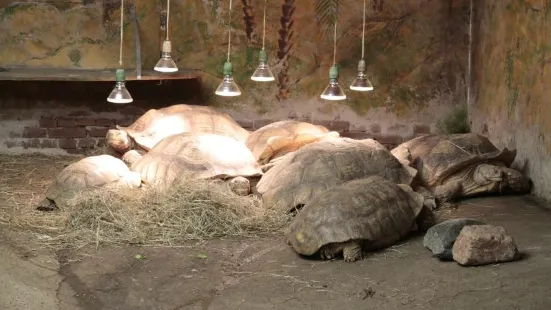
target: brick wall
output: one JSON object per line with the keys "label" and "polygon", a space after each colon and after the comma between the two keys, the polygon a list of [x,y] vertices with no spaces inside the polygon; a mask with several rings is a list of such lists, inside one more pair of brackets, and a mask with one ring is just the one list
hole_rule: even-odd
{"label": "brick wall", "polygon": [[[27,82],[0,82],[0,147],[0,152],[27,152],[38,151],[42,152],[79,154],[105,145],[105,137],[107,130],[117,125],[128,126],[149,109],[162,107],[177,103],[200,104],[202,96],[199,81],[190,80],[186,81],[171,81],[159,86],[157,82],[142,81],[127,83],[135,100],[134,104],[121,106],[108,103],[105,99],[112,87],[112,83]],[[410,124],[397,126],[406,129],[407,134],[392,132],[392,127],[379,122],[370,122],[365,126],[359,126],[347,120],[329,120],[312,117],[307,114],[298,116],[292,113],[284,115],[280,113],[280,117],[273,118],[233,116],[240,125],[249,130],[253,131],[272,122],[288,118],[301,120],[325,126],[331,130],[337,131],[343,136],[357,139],[372,138],[391,148],[410,138],[422,134],[430,133],[430,125]]]}

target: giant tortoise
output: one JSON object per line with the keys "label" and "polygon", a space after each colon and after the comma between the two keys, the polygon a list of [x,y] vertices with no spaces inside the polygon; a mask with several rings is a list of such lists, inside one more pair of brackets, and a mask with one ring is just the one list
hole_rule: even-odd
{"label": "giant tortoise", "polygon": [[418,137],[403,143],[392,150],[392,154],[401,160],[407,160],[406,157],[410,156],[411,166],[418,170],[418,174],[414,182],[417,185],[423,186],[435,195],[437,202],[441,203],[485,193],[529,193],[531,186],[530,180],[517,170],[510,168],[516,156],[516,150],[509,150],[505,148],[500,150],[485,137],[474,133],[465,134],[437,135],[427,135]]}
{"label": "giant tortoise", "polygon": [[338,132],[330,131],[325,127],[321,125],[316,125],[306,122],[294,120],[284,120],[269,124],[258,129],[250,134],[246,142],[247,148],[248,146],[257,160],[261,164],[267,164],[271,160],[297,150],[307,144],[326,139],[335,138],[340,136]]}
{"label": "giant tortoise", "polygon": [[106,136],[107,144],[118,153],[124,154],[130,150],[140,150],[140,154],[148,151],[163,139],[171,135],[188,132],[209,133],[228,136],[245,143],[250,133],[250,132],[243,128],[227,114],[216,110],[212,107],[195,105],[178,104],[159,109],[151,109],[144,114],[128,127],[116,126],[116,129],[110,129]]}
{"label": "giant tortoise", "polygon": [[[363,258],[365,252],[384,248],[390,246],[410,233],[419,222],[420,216],[432,215],[429,210],[424,210],[424,198],[422,194],[414,192],[410,186],[405,184],[397,184],[380,176],[375,175],[367,178],[349,181],[328,190],[307,202],[303,208],[293,220],[286,232],[287,239],[295,251],[302,255],[309,256],[319,253],[322,259],[332,259],[341,254],[346,262],[352,262]],[[425,230],[435,223],[422,220],[429,225],[421,228]]]}
{"label": "giant tortoise", "polygon": [[164,191],[180,181],[185,177],[190,177],[200,179],[228,179],[239,178],[237,182],[232,182],[230,184],[246,188],[233,189],[238,193],[247,195],[250,190],[250,182],[242,182],[244,177],[258,177],[262,175],[262,170],[249,149],[244,143],[230,137],[208,133],[182,133],[169,136],[157,144],[131,166],[130,170],[139,173],[145,185]]}
{"label": "giant tortoise", "polygon": [[53,210],[60,206],[67,205],[78,193],[93,189],[102,187],[123,188],[138,188],[141,184],[140,174],[130,171],[126,164],[121,160],[109,155],[99,155],[87,157],[71,164],[66,167],[60,172],[46,191],[45,198],[38,207],[39,210]]}
{"label": "giant tortoise", "polygon": [[308,202],[312,198],[331,188],[350,180],[364,178],[374,175],[380,175],[395,183],[409,184],[417,173],[414,169],[399,162],[383,145],[372,139],[357,140],[348,138],[339,138],[309,144],[294,152],[281,157],[278,163],[264,174],[256,186],[257,192],[261,195],[266,206],[272,208],[276,208],[285,212],[292,211]]}

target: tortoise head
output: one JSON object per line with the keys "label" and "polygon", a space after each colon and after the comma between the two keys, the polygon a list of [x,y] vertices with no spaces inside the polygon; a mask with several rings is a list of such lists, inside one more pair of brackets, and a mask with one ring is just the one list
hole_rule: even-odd
{"label": "tortoise head", "polygon": [[132,146],[132,141],[127,132],[123,130],[117,129],[109,129],[106,135],[106,141],[108,145],[116,151],[120,153],[124,153],[128,151]]}
{"label": "tortoise head", "polygon": [[296,252],[300,254],[309,256],[314,254],[322,247],[321,241],[318,234],[317,234],[311,229],[310,229],[303,223],[302,227],[293,230],[287,234],[287,239]]}
{"label": "tortoise head", "polygon": [[480,185],[492,184],[496,184],[496,191],[506,194],[525,194],[530,192],[532,185],[530,179],[523,175],[520,171],[500,165],[480,164],[476,169],[473,176],[476,183]]}

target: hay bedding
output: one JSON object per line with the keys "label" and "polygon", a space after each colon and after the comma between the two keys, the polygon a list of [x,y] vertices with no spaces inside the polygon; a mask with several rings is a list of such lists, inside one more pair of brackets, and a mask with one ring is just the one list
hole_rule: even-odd
{"label": "hay bedding", "polygon": [[259,234],[278,232],[289,222],[289,218],[280,214],[273,210],[264,208],[260,200],[252,196],[244,197],[236,195],[228,189],[225,183],[191,180],[184,182],[169,192],[161,194],[151,190],[121,190],[99,189],[79,194],[70,204],[54,212],[43,212],[35,210],[36,206],[44,197],[44,192],[58,173],[68,164],[81,159],[73,157],[56,157],[41,155],[0,155],[0,168],[2,169],[0,195],[0,222],[16,228],[34,231],[42,241],[56,248],[66,247],[79,248],[89,245],[118,244],[135,244],[157,246],[176,246],[187,241],[226,236],[252,236]]}

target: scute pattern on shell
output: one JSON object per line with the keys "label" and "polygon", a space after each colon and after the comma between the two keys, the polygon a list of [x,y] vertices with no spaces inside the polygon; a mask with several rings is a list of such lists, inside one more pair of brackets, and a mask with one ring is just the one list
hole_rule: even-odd
{"label": "scute pattern on shell", "polygon": [[410,184],[416,173],[415,169],[403,165],[382,145],[373,139],[357,140],[346,138],[335,139],[312,143],[303,147],[297,151],[284,157],[272,168],[264,174],[257,186],[257,190],[262,196],[265,204],[269,207],[274,207],[285,212],[290,211],[296,206],[307,203],[308,200],[331,188],[350,180],[364,178],[374,175],[380,175],[395,183]]}
{"label": "scute pattern on shell", "polygon": [[447,177],[455,173],[466,166],[487,161],[498,161],[509,167],[516,156],[516,150],[510,150],[506,149],[500,150],[485,137],[474,133],[469,133],[465,134],[437,135],[427,135],[419,137],[403,143],[392,150],[391,153],[395,156],[399,158],[405,154],[404,150],[408,149],[411,155],[411,165],[419,171],[417,177],[423,185],[431,187],[444,183]]}
{"label": "scute pattern on shell", "polygon": [[139,173],[144,183],[154,186],[162,190],[166,189],[179,180],[183,176],[188,175],[201,179],[234,177],[239,176],[256,176],[263,175],[260,167],[245,144],[230,137],[205,133],[201,134],[189,133],[183,133],[167,137],[154,147],[139,160],[131,166],[131,170]]}
{"label": "scute pattern on shell", "polygon": [[105,186],[111,183],[118,182],[126,175],[131,172],[123,161],[112,156],[108,155],[99,155],[87,157],[71,164],[64,168],[57,176],[47,190],[46,197],[55,201],[62,199],[66,200],[72,198],[74,194],[82,190]]}
{"label": "scute pattern on shell", "polygon": [[228,136],[244,143],[247,139],[250,133],[241,126],[227,114],[216,110],[211,107],[194,105],[179,104],[159,109],[151,109],[133,123],[128,127],[123,127],[117,126],[118,129],[124,130],[144,149],[149,150],[163,139],[171,135],[188,132],[205,133],[209,133]]}
{"label": "scute pattern on shell", "polygon": [[373,176],[368,178],[349,181],[333,188],[315,197],[307,203],[293,220],[286,232],[287,239],[298,253],[305,255],[314,255],[321,247],[330,243],[344,242],[352,240],[365,240],[364,250],[374,250],[390,246],[408,234],[414,227],[416,215],[422,207],[422,200],[416,200],[400,186],[379,176]]}
{"label": "scute pattern on shell", "polygon": [[[267,162],[275,155],[272,150],[267,150],[268,146],[268,140],[272,137],[293,137],[302,134],[310,134],[314,135],[328,133],[329,131],[326,127],[296,120],[283,120],[266,125],[251,133],[246,142],[247,146],[252,152],[256,159],[262,162]],[[294,146],[292,140],[286,151],[276,155],[284,155],[284,153],[296,150],[301,146],[297,142]]]}

